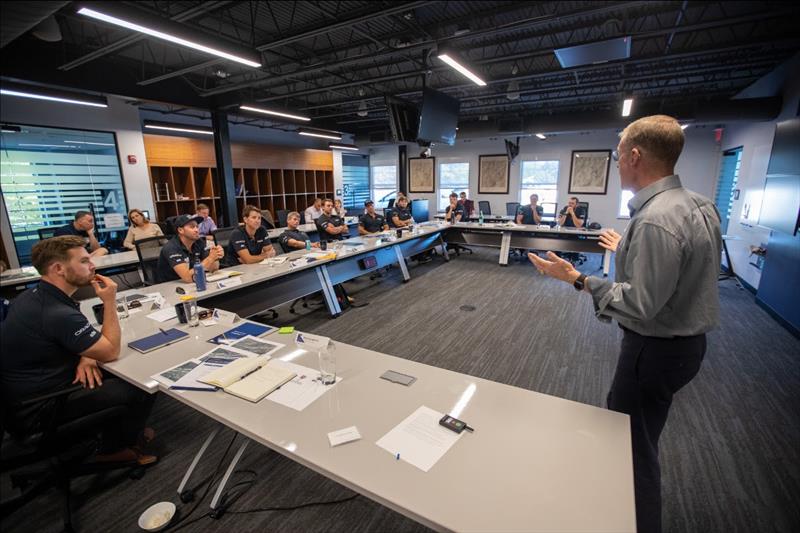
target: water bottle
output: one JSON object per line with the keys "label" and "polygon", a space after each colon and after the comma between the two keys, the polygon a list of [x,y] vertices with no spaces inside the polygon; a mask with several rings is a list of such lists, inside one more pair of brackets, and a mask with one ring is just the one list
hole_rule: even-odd
{"label": "water bottle", "polygon": [[484,219],[483,214],[481,209],[479,212],[479,216],[478,221],[481,226],[483,225]]}
{"label": "water bottle", "polygon": [[201,292],[206,290],[206,280],[204,268],[200,259],[199,255],[195,255],[195,261],[193,267],[196,289],[197,292]]}
{"label": "water bottle", "polygon": [[312,247],[311,245],[311,241],[307,239],[306,241],[305,239],[305,249],[308,251],[310,251]]}

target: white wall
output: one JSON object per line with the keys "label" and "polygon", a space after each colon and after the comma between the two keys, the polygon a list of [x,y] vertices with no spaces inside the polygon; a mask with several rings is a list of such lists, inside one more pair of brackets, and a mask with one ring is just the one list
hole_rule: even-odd
{"label": "white wall", "polygon": [[[457,141],[454,146],[434,146],[431,153],[436,159],[436,174],[438,187],[439,171],[438,167],[441,163],[470,162],[470,198],[477,202],[481,200],[489,201],[495,213],[505,214],[505,202],[520,202],[520,168],[522,160],[559,160],[558,204],[560,209],[572,195],[568,193],[568,187],[572,150],[611,150],[617,147],[618,137],[616,131],[603,130],[554,136],[543,141],[531,136],[521,139],[520,154],[510,168],[510,179],[509,194],[478,194],[478,173],[479,155],[505,153],[504,138]],[[685,186],[711,198],[715,186],[720,153],[711,128],[686,129],[687,143],[676,169]],[[612,161],[609,174],[607,195],[577,195],[581,201],[589,202],[589,218],[605,227],[613,227],[619,230],[627,226],[627,219],[617,219],[621,191],[618,170]],[[384,145],[372,147],[370,165],[397,165],[397,145]],[[437,194],[410,194],[411,198],[429,198],[431,211],[436,209]],[[410,156],[417,156],[417,147],[413,145],[408,148]]]}

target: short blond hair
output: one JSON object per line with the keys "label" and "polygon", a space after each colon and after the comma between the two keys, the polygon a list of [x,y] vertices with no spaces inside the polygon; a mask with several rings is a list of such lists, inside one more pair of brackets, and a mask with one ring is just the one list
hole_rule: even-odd
{"label": "short blond hair", "polygon": [[77,236],[60,236],[42,240],[34,245],[31,252],[31,258],[32,264],[40,275],[46,275],[47,270],[52,263],[60,261],[68,261],[70,257],[69,251],[76,248],[84,248],[86,244],[84,238]]}
{"label": "short blond hair", "polygon": [[653,115],[636,120],[627,126],[620,134],[621,141],[627,148],[639,147],[654,159],[671,167],[675,165],[682,151],[685,139],[683,130],[675,118],[665,115]]}

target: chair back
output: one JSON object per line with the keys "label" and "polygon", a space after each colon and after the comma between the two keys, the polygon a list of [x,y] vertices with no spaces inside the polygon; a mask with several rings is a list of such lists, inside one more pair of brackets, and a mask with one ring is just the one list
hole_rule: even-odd
{"label": "chair back", "polygon": [[[278,210],[277,212],[278,222],[278,226],[282,228],[287,227],[287,223],[288,213],[291,211],[285,210]],[[303,218],[302,215],[301,218]]]}
{"label": "chair back", "polygon": [[506,205],[506,215],[509,216],[516,216],[517,213],[521,204],[518,202],[507,202]]}
{"label": "chair back", "polygon": [[55,232],[58,228],[58,226],[47,226],[49,227],[38,228],[37,231],[40,240],[45,240],[53,237]]}
{"label": "chair back", "polygon": [[156,278],[156,271],[158,261],[162,247],[168,242],[169,238],[164,236],[158,236],[135,241],[136,250],[146,285],[153,285],[157,283]]}
{"label": "chair back", "polygon": [[387,208],[391,209],[394,205],[395,201],[394,197],[393,199],[389,199],[387,204]]}
{"label": "chair back", "polygon": [[583,209],[584,218],[584,227],[586,226],[589,219],[588,215],[589,211],[589,202],[579,201],[578,203],[578,207]]}
{"label": "chair back", "polygon": [[270,210],[260,210],[262,219],[261,225],[268,229],[272,229],[276,228],[274,219]]}
{"label": "chair back", "polygon": [[164,222],[166,226],[165,228],[161,228],[165,236],[169,236],[176,235],[177,231],[175,225],[175,221],[179,215],[174,215],[176,216],[171,216],[166,218]]}
{"label": "chair back", "polygon": [[212,231],[212,235],[214,239],[215,245],[223,246],[221,247],[227,251],[228,246],[232,232],[239,227],[237,226],[231,226],[233,227],[218,228]]}
{"label": "chair back", "polygon": [[472,214],[474,211],[474,201],[467,198],[464,202],[465,218],[469,218]]}
{"label": "chair back", "polygon": [[480,212],[483,212],[484,215],[487,215],[492,214],[491,206],[489,201],[479,201],[478,203]]}

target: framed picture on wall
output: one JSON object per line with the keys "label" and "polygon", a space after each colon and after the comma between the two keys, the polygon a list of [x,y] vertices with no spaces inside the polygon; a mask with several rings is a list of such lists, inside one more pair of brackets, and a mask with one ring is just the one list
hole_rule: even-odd
{"label": "framed picture on wall", "polygon": [[435,157],[427,158],[409,158],[409,193],[435,193]]}
{"label": "framed picture on wall", "polygon": [[606,195],[611,156],[611,150],[585,150],[583,151],[573,151],[572,156],[568,194],[593,194]]}
{"label": "framed picture on wall", "polygon": [[508,194],[509,190],[509,160],[505,153],[500,155],[479,155],[479,162],[478,194]]}

